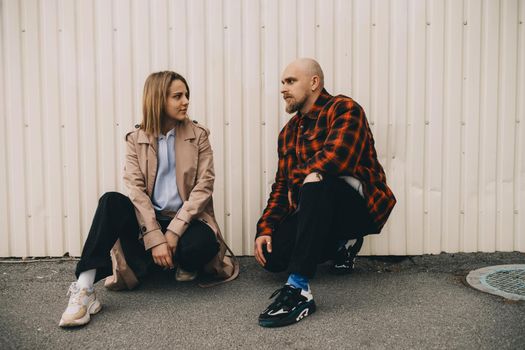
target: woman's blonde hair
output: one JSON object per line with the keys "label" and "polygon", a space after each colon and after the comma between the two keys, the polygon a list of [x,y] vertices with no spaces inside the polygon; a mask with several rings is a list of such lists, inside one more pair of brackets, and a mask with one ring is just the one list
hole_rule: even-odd
{"label": "woman's blonde hair", "polygon": [[176,80],[182,81],[185,85],[188,92],[188,100],[190,91],[187,83],[184,77],[177,73],[172,71],[163,71],[150,74],[145,82],[143,96],[143,118],[140,127],[143,130],[148,134],[156,136],[160,135],[162,118],[165,116],[165,109],[166,101],[171,83]]}

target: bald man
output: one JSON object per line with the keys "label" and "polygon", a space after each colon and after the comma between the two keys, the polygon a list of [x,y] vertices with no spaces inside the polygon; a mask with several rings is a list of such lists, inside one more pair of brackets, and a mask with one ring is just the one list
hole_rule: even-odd
{"label": "bald man", "polygon": [[380,232],[396,202],[394,195],[387,185],[385,173],[377,158],[373,137],[363,110],[353,99],[342,95],[332,96],[324,89],[324,76],[320,65],[313,59],[303,58],[290,63],[283,72],[281,92],[286,104],[286,112],[295,113],[281,131],[278,140],[278,169],[267,205],[258,223],[254,249],[256,261],[267,270],[273,272],[288,271],[289,276],[286,284],[271,296],[276,298],[259,316],[259,325],[266,327],[278,327],[295,323],[315,312],[316,307],[308,281],[314,277],[317,264],[333,259],[332,271],[339,274],[351,273],[354,265],[354,259],[361,247],[364,235],[375,234]]}

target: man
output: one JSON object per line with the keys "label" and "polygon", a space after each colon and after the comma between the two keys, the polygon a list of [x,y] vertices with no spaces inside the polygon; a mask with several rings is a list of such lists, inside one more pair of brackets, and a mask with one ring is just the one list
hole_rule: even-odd
{"label": "man", "polygon": [[314,312],[316,308],[308,281],[314,276],[317,264],[334,258],[333,272],[348,273],[352,271],[354,258],[361,246],[364,235],[380,232],[396,202],[395,197],[387,185],[384,171],[377,159],[373,137],[363,110],[354,100],[344,96],[331,96],[324,88],[324,76],[321,68],[315,60],[304,58],[293,62],[283,71],[281,92],[286,103],[286,112],[295,114],[280,132],[278,143],[278,170],[267,205],[258,223],[254,249],[256,261],[270,272],[289,271],[288,282],[271,296],[277,298],[259,315],[259,325],[266,327],[276,327],[295,323]]}

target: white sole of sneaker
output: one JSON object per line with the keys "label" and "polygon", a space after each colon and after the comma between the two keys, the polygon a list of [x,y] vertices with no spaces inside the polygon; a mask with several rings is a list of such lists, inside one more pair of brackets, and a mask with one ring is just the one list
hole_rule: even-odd
{"label": "white sole of sneaker", "polygon": [[188,273],[186,272],[181,275],[180,275],[176,273],[175,276],[175,280],[178,282],[190,282],[196,279],[198,274],[196,273]]}
{"label": "white sole of sneaker", "polygon": [[85,315],[81,318],[76,320],[67,321],[67,322],[62,319],[60,320],[59,325],[61,327],[72,327],[81,326],[86,324],[89,323],[91,317],[90,316],[97,313],[102,309],[101,305],[97,298],[95,301],[88,305],[87,311]]}
{"label": "white sole of sneaker", "polygon": [[316,305],[314,301],[311,301],[291,313],[286,318],[279,320],[267,320],[263,319],[263,320],[259,319],[259,326],[266,327],[270,328],[287,326],[298,322],[314,313],[316,310]]}
{"label": "white sole of sneaker", "polygon": [[177,277],[175,278],[177,282],[190,282],[195,280],[197,276],[189,278],[177,278]]}

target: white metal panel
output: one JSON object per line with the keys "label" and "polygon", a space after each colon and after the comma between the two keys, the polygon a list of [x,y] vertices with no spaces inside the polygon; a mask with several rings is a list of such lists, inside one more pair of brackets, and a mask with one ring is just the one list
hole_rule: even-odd
{"label": "white metal panel", "polygon": [[407,170],[406,165],[406,155],[407,139],[406,135],[407,115],[407,72],[409,68],[407,65],[408,27],[406,19],[408,14],[408,2],[404,0],[397,0],[391,3],[390,26],[390,51],[391,63],[390,67],[396,67],[396,69],[389,69],[389,87],[390,95],[388,109],[388,142],[386,150],[386,164],[389,182],[393,188],[402,189],[395,194],[399,204],[396,210],[398,220],[390,222],[388,228],[388,247],[383,254],[390,254],[403,255],[406,250],[406,232],[407,228],[406,221],[408,216],[406,210],[406,193],[403,188]]}
{"label": "white metal panel", "polygon": [[45,255],[47,241],[46,212],[46,194],[44,164],[45,159],[43,144],[44,146],[42,131],[44,127],[40,112],[42,108],[42,82],[40,74],[42,67],[38,64],[34,64],[34,57],[41,57],[39,31],[40,20],[39,16],[38,1],[28,1],[21,4],[21,25],[23,29],[22,44],[24,63],[23,83],[26,91],[24,95],[24,122],[28,126],[25,141],[28,156],[25,161],[28,173],[33,175],[28,178],[28,236],[30,249],[36,255]]}
{"label": "white metal panel", "polygon": [[242,45],[242,0],[230,0],[224,3],[225,63],[225,145],[223,150],[225,154],[226,200],[226,213],[225,232],[226,240],[234,251],[242,251],[242,235],[244,212],[243,194],[245,178],[243,162],[244,156],[244,142],[248,142],[243,133],[243,106]]}
{"label": "white metal panel", "polygon": [[493,1],[482,1],[482,29],[481,63],[480,120],[480,141],[479,145],[480,155],[480,182],[478,187],[480,203],[479,214],[479,251],[495,251],[496,235],[497,205],[496,201],[497,159],[498,137],[498,117],[500,104],[497,98],[498,94],[500,67],[499,42],[500,34],[499,16],[501,3]]}
{"label": "white metal panel", "polygon": [[[338,73],[334,75],[334,91],[340,92],[349,96],[351,89],[351,53],[352,44],[351,39],[352,28],[351,1],[343,0],[335,0],[334,31],[334,41],[336,44],[334,47],[334,72]],[[315,55],[308,52],[300,52],[300,56],[307,57],[315,57]]]}
{"label": "white metal panel", "polygon": [[191,91],[190,116],[208,126],[215,159],[216,180],[214,197],[217,219],[228,242],[237,254],[252,254],[256,223],[267,201],[277,164],[277,135],[289,118],[279,93],[281,72],[290,61],[299,56],[315,57],[323,65],[328,92],[352,96],[366,111],[375,138],[378,155],[399,202],[381,235],[367,238],[362,254],[412,254],[453,252],[525,250],[525,24],[524,0],[374,0],[314,0],[296,1],[274,0],[154,0],[70,1],[0,0],[0,101],[2,149],[0,159],[5,166],[0,170],[0,256],[80,255],[100,195],[109,190],[125,191],[121,178],[124,161],[124,136],[141,118],[142,89],[146,76],[153,71],[172,69],[187,77]]}
{"label": "white metal panel", "polygon": [[[5,146],[7,142],[7,131],[8,120],[7,122],[6,94],[7,84],[3,83],[0,86],[0,136],[2,140],[6,140],[0,150],[0,163],[4,165],[0,169],[0,252],[0,256],[10,256],[10,242],[9,211],[8,182],[8,174],[7,167],[8,161],[7,150]],[[5,33],[6,31],[6,7],[4,3],[0,2],[0,49],[2,54],[0,54],[0,81],[3,82],[7,80],[5,63],[6,41]]]}
{"label": "white metal panel", "polygon": [[500,56],[499,93],[498,134],[497,163],[496,167],[498,171],[497,178],[497,221],[495,250],[509,251],[513,250],[514,240],[514,208],[515,204],[513,199],[514,195],[514,177],[516,117],[517,80],[516,82],[518,25],[518,0],[501,2],[500,22],[501,26],[500,35]]}
{"label": "white metal panel", "polygon": [[[188,21],[187,23],[188,37],[192,39],[187,41],[187,49],[183,50],[187,52],[188,60],[188,71],[185,77],[191,84],[191,89],[199,93],[194,94],[192,98],[191,111],[192,118],[197,119],[206,125],[208,118],[205,100],[206,96],[206,68],[205,64],[206,54],[205,49],[206,39],[205,16],[201,15],[204,13],[204,0],[188,1]],[[154,71],[161,70],[158,68],[153,68]],[[151,34],[155,36],[156,32]],[[162,43],[166,46],[166,42]]]}
{"label": "white metal panel", "polygon": [[[44,159],[43,190],[45,201],[45,226],[40,228],[34,228],[46,237],[46,249],[49,255],[60,255],[63,250],[62,236],[54,237],[54,232],[63,232],[63,199],[62,174],[63,174],[61,125],[60,106],[59,72],[58,49],[58,34],[57,1],[51,1],[45,6],[40,6],[39,10],[40,38],[39,44],[40,48],[40,80],[42,95],[41,113],[42,129],[42,158]],[[31,94],[30,86],[25,86],[27,94]],[[30,162],[37,158],[31,157]],[[29,236],[30,244],[33,237]]]}
{"label": "white metal panel", "polygon": [[94,37],[96,49],[95,48],[96,96],[96,132],[99,138],[96,146],[100,157],[98,162],[100,166],[98,170],[99,186],[99,193],[107,192],[115,189],[115,185],[121,173],[121,169],[117,168],[118,164],[116,154],[116,143],[122,143],[122,137],[116,138],[115,130],[116,126],[115,120],[116,116],[115,109],[115,77],[114,52],[116,32],[114,31],[113,6],[108,6],[104,0],[96,0],[94,4],[94,26],[95,30]]}
{"label": "white metal panel", "polygon": [[261,202],[261,209],[265,207],[270,190],[275,178],[277,167],[277,136],[281,128],[279,124],[279,117],[283,112],[279,102],[280,74],[279,56],[278,55],[279,48],[278,43],[279,29],[278,24],[274,19],[277,13],[278,0],[268,0],[261,9],[262,27],[262,53],[263,81],[262,86],[263,96],[261,108],[262,109],[263,131],[262,136],[263,142],[262,146],[263,168],[264,179],[262,184],[263,190],[263,194]]}
{"label": "white metal panel", "polygon": [[464,126],[462,122],[462,103],[463,69],[462,60],[463,38],[463,2],[448,0],[445,3],[445,13],[444,82],[444,102],[443,127],[444,137],[447,141],[443,143],[443,195],[442,210],[443,216],[442,251],[453,252],[460,250],[460,203],[459,198],[460,194],[461,162],[461,131]]}
{"label": "white metal panel", "polygon": [[443,133],[443,98],[444,88],[443,84],[444,62],[444,1],[433,1],[428,3],[426,10],[426,31],[427,39],[426,62],[426,73],[425,126],[426,143],[425,148],[425,220],[424,248],[425,252],[436,253],[441,252],[442,216],[443,185],[442,181],[443,163],[443,146],[444,142]]}
{"label": "white metal panel", "polygon": [[515,149],[516,151],[514,172],[515,176],[514,189],[515,194],[514,199],[515,228],[514,235],[514,250],[521,251],[525,250],[525,190],[525,96],[525,1],[519,1],[518,20],[519,25],[518,36],[517,82],[517,97],[516,134],[516,140]]}
{"label": "white metal panel", "polygon": [[94,20],[94,2],[78,1],[76,5],[77,34],[76,43],[77,47],[78,103],[78,111],[76,116],[79,122],[79,140],[78,138],[80,164],[79,168],[80,176],[80,199],[82,211],[81,216],[81,227],[82,243],[86,239],[93,215],[100,195],[98,171],[100,154],[103,150],[99,146],[101,135],[97,134],[98,127],[96,91],[96,50]]}
{"label": "white metal panel", "polygon": [[316,34],[316,0],[305,0],[297,2],[298,7],[297,11],[299,15],[297,18],[298,22],[297,40],[298,50],[298,55],[302,57],[314,57],[316,54],[316,40],[312,40]]}
{"label": "white metal panel", "polygon": [[210,140],[214,154],[215,184],[214,185],[214,204],[217,222],[225,234],[225,192],[225,157],[224,152],[219,151],[224,149],[225,141],[224,137],[225,131],[224,76],[224,37],[223,16],[218,14],[222,14],[222,9],[221,2],[213,0],[208,0],[206,4],[207,42],[206,50],[207,58],[206,62],[207,76],[206,90],[207,102],[207,126],[211,131]]}
{"label": "white metal panel", "polygon": [[[370,66],[374,61],[371,56],[371,18],[370,11],[371,2],[363,0],[356,0],[352,2],[353,7],[352,16],[352,52],[351,89],[347,94],[352,97],[364,107],[368,116],[376,114],[369,112],[373,107],[371,100],[370,86],[371,82]],[[362,250],[362,254],[376,254],[374,247],[378,237],[371,237],[365,241]],[[378,132],[378,127],[371,125],[374,135],[377,147],[386,146]],[[369,121],[373,124],[373,116]],[[374,86],[376,90],[380,86]]]}
{"label": "white metal panel", "polygon": [[[48,237],[55,235],[52,239],[63,240],[63,252],[68,252],[72,255],[78,256],[85,237],[82,233],[81,222],[81,197],[80,162],[79,158],[80,150],[79,138],[78,97],[78,74],[76,38],[76,10],[74,1],[60,0],[59,5],[59,57],[61,69],[60,78],[62,128],[63,132],[63,141],[62,145],[64,154],[63,184],[64,202],[64,232],[56,233],[51,233]],[[129,105],[129,100],[125,103]],[[117,152],[122,149],[117,148]],[[114,132],[118,133],[119,129]]]}
{"label": "white metal panel", "polygon": [[[1,243],[8,247],[6,256],[26,256],[32,254],[29,250],[28,233],[28,221],[31,219],[27,204],[27,195],[28,190],[27,181],[28,174],[26,166],[26,133],[24,129],[30,127],[26,119],[23,92],[23,62],[22,43],[25,30],[20,23],[21,13],[21,3],[14,1],[2,2],[2,19],[5,51],[3,51],[4,73],[5,80],[3,80],[5,96],[4,101],[6,105],[2,108],[6,114],[6,129],[4,141],[7,158],[6,165],[7,179],[2,192],[7,194],[8,200],[6,210],[8,214],[8,240]],[[38,56],[37,62],[41,61]]]}
{"label": "white metal panel", "polygon": [[[150,17],[152,19],[150,29],[151,31],[149,40],[151,43],[151,71],[158,71],[167,70],[169,67],[169,44],[168,37],[170,32],[168,23],[169,21],[167,8],[168,4],[168,0],[157,0],[149,2],[150,6]],[[195,40],[191,42],[203,43],[200,37]],[[198,20],[200,18],[193,15],[189,18]],[[192,1],[191,4],[198,2],[196,1]]]}
{"label": "white metal panel", "polygon": [[412,0],[409,2],[408,52],[408,65],[407,128],[407,177],[405,181],[407,219],[406,244],[407,250],[415,254],[422,254],[424,250],[424,240],[425,210],[424,205],[425,137],[425,101],[426,61],[425,57],[426,39],[426,19],[423,15],[427,9],[424,1]]}
{"label": "white metal panel", "polygon": [[462,129],[464,146],[462,153],[463,174],[461,186],[463,194],[461,207],[464,208],[464,220],[461,225],[462,239],[462,251],[469,252],[478,251],[480,227],[478,220],[480,207],[480,196],[478,191],[480,179],[480,163],[479,159],[480,151],[479,147],[480,137],[480,119],[481,107],[480,103],[481,67],[481,23],[482,15],[481,2],[477,0],[469,0],[465,2],[466,14],[464,20],[465,26],[464,57],[465,77],[463,117],[466,126]]}
{"label": "white metal panel", "polygon": [[131,130],[140,119],[134,107],[134,100],[135,92],[140,92],[140,82],[145,78],[135,79],[133,72],[133,57],[132,53],[133,41],[130,34],[132,25],[131,14],[132,9],[128,1],[122,0],[116,0],[113,4],[113,46],[115,63],[114,72],[114,95],[115,141],[116,153],[118,160],[116,165],[117,183],[117,190],[121,192],[125,192],[121,177],[125,162],[125,148],[124,135]]}
{"label": "white metal panel", "polygon": [[242,239],[242,251],[251,251],[253,243],[253,232],[260,214],[260,205],[263,194],[261,190],[263,176],[261,150],[262,146],[261,139],[262,130],[261,121],[261,81],[260,42],[261,30],[258,1],[243,0],[242,26],[243,40],[242,44],[243,70],[243,96],[242,111],[243,119],[242,132],[244,136],[243,143],[243,186],[243,221],[242,230],[236,239]]}
{"label": "white metal panel", "polygon": [[[325,86],[328,91],[333,91],[334,85],[334,55],[335,51],[334,32],[335,23],[334,18],[334,0],[324,0],[320,1],[317,1],[316,14],[316,19],[315,23],[316,27],[316,36],[314,41],[316,42],[316,57],[319,63],[323,67],[323,71],[325,78]],[[299,54],[298,56],[303,56]]]}
{"label": "white metal panel", "polygon": [[[170,33],[168,46],[170,47],[170,51],[169,55],[170,59],[170,69],[174,70],[186,77],[187,69],[187,54],[188,41],[192,39],[187,31],[187,0],[175,0],[168,2],[169,24],[169,29]],[[222,7],[217,8],[218,12],[214,13],[215,17],[222,20]]]}

